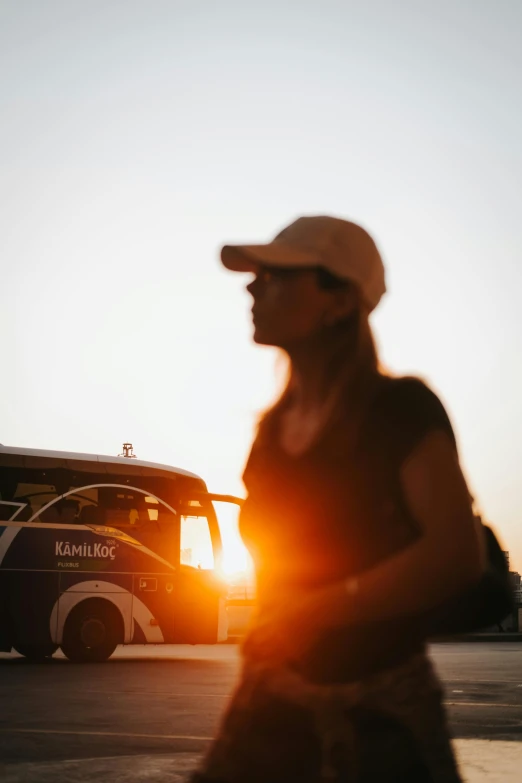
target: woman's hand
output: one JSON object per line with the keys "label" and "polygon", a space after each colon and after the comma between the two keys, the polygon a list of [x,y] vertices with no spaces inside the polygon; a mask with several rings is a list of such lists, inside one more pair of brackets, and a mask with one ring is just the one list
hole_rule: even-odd
{"label": "woman's hand", "polygon": [[295,645],[290,637],[291,633],[288,628],[287,624],[271,616],[258,620],[247,636],[243,644],[243,651],[246,657],[256,660],[257,662],[264,661],[284,662],[294,659],[296,655]]}
{"label": "woman's hand", "polygon": [[344,583],[335,584],[309,590],[289,602],[285,596],[281,603],[262,610],[259,615],[257,621],[245,640],[243,649],[246,655],[258,659],[284,661],[296,660],[316,641],[322,631],[346,621],[350,599]]}

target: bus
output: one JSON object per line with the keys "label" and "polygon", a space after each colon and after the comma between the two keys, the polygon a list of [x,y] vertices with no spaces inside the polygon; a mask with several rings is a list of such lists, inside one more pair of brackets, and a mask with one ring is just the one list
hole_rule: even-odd
{"label": "bus", "polygon": [[41,661],[59,649],[73,662],[97,662],[107,660],[119,644],[209,644],[226,640],[226,583],[220,571],[222,545],[215,503],[242,504],[239,497],[210,494],[202,478],[183,469],[127,458],[15,448],[0,446],[0,651],[9,652],[13,649],[30,660]]}

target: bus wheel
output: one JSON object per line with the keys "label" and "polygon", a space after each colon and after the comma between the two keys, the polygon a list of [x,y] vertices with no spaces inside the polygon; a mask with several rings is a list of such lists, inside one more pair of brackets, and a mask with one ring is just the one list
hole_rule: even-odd
{"label": "bus wheel", "polygon": [[36,644],[18,645],[14,647],[17,652],[32,662],[42,662],[51,657],[58,648],[58,646],[51,643],[47,644]]}
{"label": "bus wheel", "polygon": [[66,620],[61,648],[66,657],[73,662],[101,662],[107,660],[112,654],[119,643],[123,642],[123,625],[121,615],[117,608],[111,603],[102,599],[88,599],[76,605],[71,611]]}

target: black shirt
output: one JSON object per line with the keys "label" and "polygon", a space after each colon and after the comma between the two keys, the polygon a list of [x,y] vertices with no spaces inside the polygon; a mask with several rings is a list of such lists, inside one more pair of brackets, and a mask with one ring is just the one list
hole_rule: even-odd
{"label": "black shirt", "polygon": [[[279,447],[276,435],[257,438],[243,476],[248,495],[240,516],[240,532],[255,561],[258,581],[258,599],[261,605],[281,601],[303,588],[322,585],[360,574],[413,543],[423,533],[406,506],[400,484],[400,468],[427,434],[441,429],[455,442],[450,421],[438,397],[420,380],[413,378],[383,378],[379,382],[355,442],[346,436],[349,412],[325,431],[309,450],[298,456],[290,456]],[[336,629],[337,638],[324,639],[315,658],[322,660],[324,650],[338,648],[349,629]]]}

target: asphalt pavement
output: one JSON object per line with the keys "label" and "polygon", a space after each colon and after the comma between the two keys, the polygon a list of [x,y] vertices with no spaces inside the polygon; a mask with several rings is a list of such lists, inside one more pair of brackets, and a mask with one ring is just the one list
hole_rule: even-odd
{"label": "asphalt pavement", "polygon": [[[58,780],[75,783],[99,780],[117,783],[160,783],[184,781],[214,734],[238,674],[239,657],[236,645],[220,645],[212,647],[150,646],[120,648],[107,664],[73,665],[58,654],[46,664],[31,664],[16,655],[0,655],[0,779],[5,783],[46,783]],[[467,783],[518,783],[522,778],[522,642],[497,642],[483,643],[447,643],[432,646],[432,656],[445,686],[449,717],[457,751]]]}

